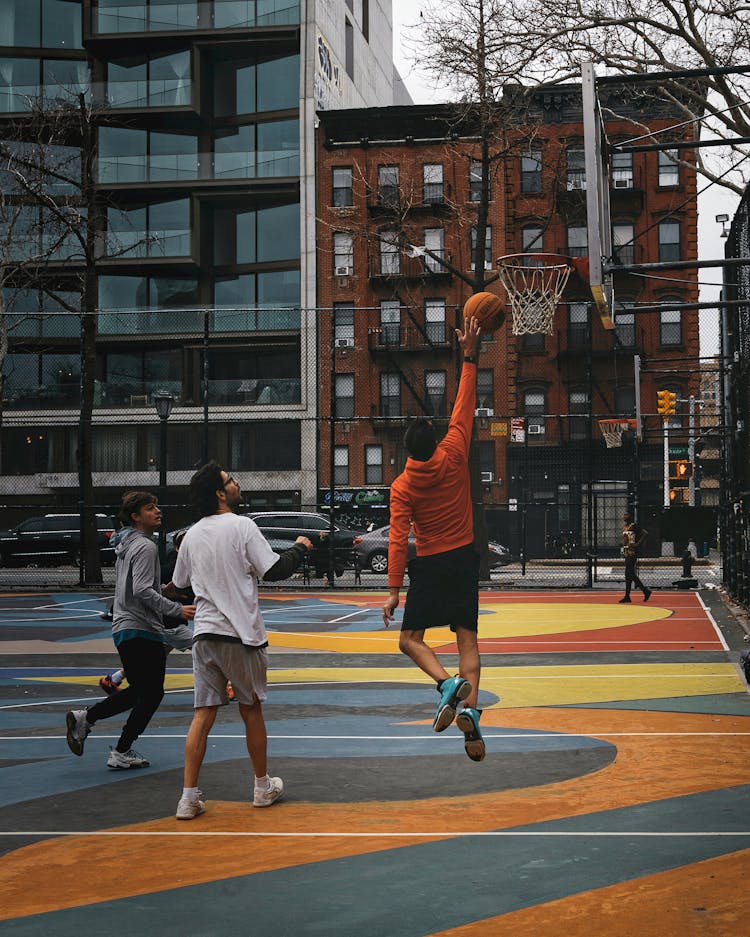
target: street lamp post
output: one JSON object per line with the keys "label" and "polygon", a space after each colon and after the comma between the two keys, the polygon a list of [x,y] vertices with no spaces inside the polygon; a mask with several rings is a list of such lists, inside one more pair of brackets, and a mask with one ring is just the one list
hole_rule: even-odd
{"label": "street lamp post", "polygon": [[[159,487],[159,502],[163,505],[166,493],[167,481],[167,422],[171,414],[174,402],[173,395],[166,391],[161,390],[156,392],[153,396],[154,405],[160,421]],[[165,528],[162,524],[159,530],[159,555],[161,564],[165,564],[166,552]]]}

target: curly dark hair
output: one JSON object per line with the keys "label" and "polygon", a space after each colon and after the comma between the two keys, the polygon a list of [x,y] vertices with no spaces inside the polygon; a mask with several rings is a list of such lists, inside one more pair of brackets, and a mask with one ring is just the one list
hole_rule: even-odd
{"label": "curly dark hair", "polygon": [[219,505],[217,491],[223,489],[222,468],[216,461],[212,460],[198,469],[190,479],[189,488],[189,496],[191,505],[197,516],[202,517],[210,516],[216,513]]}
{"label": "curly dark hair", "polygon": [[416,460],[426,462],[432,457],[437,446],[437,438],[435,430],[431,422],[423,418],[418,418],[407,429],[404,436],[404,445],[409,455]]}
{"label": "curly dark hair", "polygon": [[133,513],[139,513],[142,507],[151,504],[158,504],[158,497],[152,493],[144,491],[128,491],[122,497],[122,502],[118,517],[121,522],[124,526],[132,526],[133,522],[132,517]]}

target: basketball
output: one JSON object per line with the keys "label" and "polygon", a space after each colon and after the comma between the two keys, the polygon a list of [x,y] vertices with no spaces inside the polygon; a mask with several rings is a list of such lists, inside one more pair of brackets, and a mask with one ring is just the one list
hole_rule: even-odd
{"label": "basketball", "polygon": [[478,292],[471,296],[464,304],[463,313],[466,318],[476,317],[479,321],[481,332],[490,334],[502,326],[505,317],[504,304],[499,297],[488,292]]}

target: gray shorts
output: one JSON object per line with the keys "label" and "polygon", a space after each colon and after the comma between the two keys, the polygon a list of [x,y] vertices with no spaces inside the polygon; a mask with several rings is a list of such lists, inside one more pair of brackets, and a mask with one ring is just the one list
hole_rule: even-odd
{"label": "gray shorts", "polygon": [[249,705],[266,700],[268,647],[256,648],[240,644],[202,638],[194,642],[192,650],[194,678],[194,709],[229,704],[226,688],[227,681],[231,681],[237,702]]}

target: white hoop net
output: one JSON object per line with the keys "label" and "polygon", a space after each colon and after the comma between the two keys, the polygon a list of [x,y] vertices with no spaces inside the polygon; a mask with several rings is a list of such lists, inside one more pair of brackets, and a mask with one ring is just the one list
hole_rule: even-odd
{"label": "white hoop net", "polygon": [[499,277],[507,293],[512,312],[512,332],[516,335],[531,333],[553,334],[553,320],[555,312],[573,268],[567,259],[555,255],[533,254],[518,254],[498,259]]}
{"label": "white hoop net", "polygon": [[604,420],[600,420],[599,425],[607,448],[614,448],[622,446],[622,439],[623,433],[631,428],[631,424],[626,421]]}

